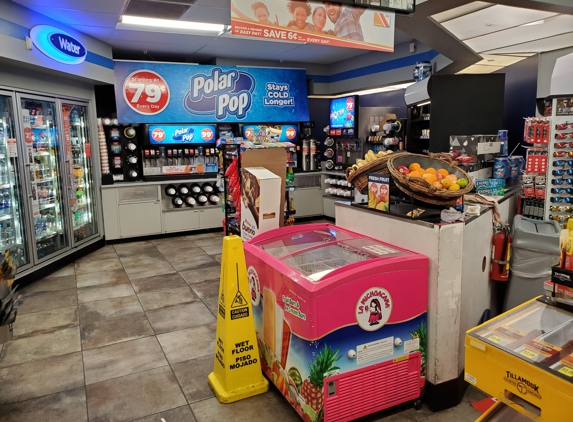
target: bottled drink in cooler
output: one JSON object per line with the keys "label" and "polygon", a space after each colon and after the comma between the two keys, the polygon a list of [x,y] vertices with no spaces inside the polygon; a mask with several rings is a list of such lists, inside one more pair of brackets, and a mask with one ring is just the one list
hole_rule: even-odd
{"label": "bottled drink in cooler", "polygon": [[13,245],[14,243],[14,232],[11,226],[11,222],[8,222],[4,231],[5,244],[7,247]]}
{"label": "bottled drink in cooler", "polygon": [[12,207],[11,198],[9,190],[6,189],[3,194],[3,200],[2,198],[3,204],[3,213],[6,215],[10,215],[12,212]]}

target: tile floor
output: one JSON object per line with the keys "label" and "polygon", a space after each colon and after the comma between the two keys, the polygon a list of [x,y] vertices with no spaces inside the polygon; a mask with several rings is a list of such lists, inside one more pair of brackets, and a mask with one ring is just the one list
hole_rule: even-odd
{"label": "tile floor", "polygon": [[[299,417],[276,390],[232,404],[219,404],[205,380],[212,370],[216,321],[216,311],[222,233],[207,233],[197,235],[109,245],[22,290],[21,304],[15,325],[14,340],[0,347],[0,421],[82,422],[127,421],[152,422],[210,422],[230,420],[265,421],[300,421]],[[476,389],[469,389],[461,405],[443,412],[433,413],[425,407],[418,411],[407,405],[367,417],[362,421],[455,422],[472,422],[480,415],[468,403],[486,397]]]}

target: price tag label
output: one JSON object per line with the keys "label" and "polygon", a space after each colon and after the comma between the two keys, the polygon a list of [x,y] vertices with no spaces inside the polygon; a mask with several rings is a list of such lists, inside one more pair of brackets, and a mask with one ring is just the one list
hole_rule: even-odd
{"label": "price tag label", "polygon": [[567,376],[572,377],[573,377],[573,369],[569,367],[565,366],[557,371]]}
{"label": "price tag label", "polygon": [[525,350],[523,350],[520,354],[527,358],[534,360],[534,359],[538,357],[538,354],[534,352],[527,349]]}
{"label": "price tag label", "polygon": [[496,335],[493,335],[488,338],[488,339],[493,342],[495,343],[499,343],[503,341],[504,339]]}
{"label": "price tag label", "polygon": [[153,71],[145,70],[139,70],[129,75],[126,79],[123,86],[123,93],[126,103],[135,111],[144,115],[154,115],[164,111],[169,103],[170,97],[170,93],[168,85],[162,76]]}

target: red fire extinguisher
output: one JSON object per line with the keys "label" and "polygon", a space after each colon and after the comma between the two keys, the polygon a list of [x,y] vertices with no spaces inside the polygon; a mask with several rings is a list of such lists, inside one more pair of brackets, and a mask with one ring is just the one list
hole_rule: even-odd
{"label": "red fire extinguisher", "polygon": [[499,226],[494,228],[494,233],[492,241],[492,255],[491,262],[490,279],[498,281],[508,281],[509,275],[509,264],[510,258],[511,238],[509,228],[508,226]]}

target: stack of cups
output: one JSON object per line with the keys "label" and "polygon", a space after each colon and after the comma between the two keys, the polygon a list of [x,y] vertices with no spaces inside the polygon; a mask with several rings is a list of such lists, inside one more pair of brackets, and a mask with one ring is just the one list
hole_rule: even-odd
{"label": "stack of cups", "polygon": [[101,169],[102,173],[106,174],[110,174],[108,154],[105,134],[101,119],[98,119],[98,141],[100,150],[101,164]]}

